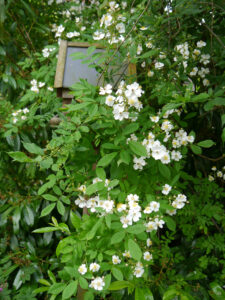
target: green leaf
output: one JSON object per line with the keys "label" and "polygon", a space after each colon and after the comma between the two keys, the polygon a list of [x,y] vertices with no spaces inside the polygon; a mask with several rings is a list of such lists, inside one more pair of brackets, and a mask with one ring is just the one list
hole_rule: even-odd
{"label": "green leaf", "polygon": [[138,131],[139,125],[138,123],[132,123],[128,125],[123,129],[123,134],[126,135],[128,135],[136,131],[137,129]]}
{"label": "green leaf", "polygon": [[24,215],[24,218],[27,224],[27,225],[32,226],[34,223],[34,215],[33,211],[29,206],[25,206],[23,211]]}
{"label": "green leaf", "polygon": [[40,148],[40,147],[33,143],[27,143],[23,142],[23,145],[25,149],[29,152],[33,154],[42,155],[44,155],[44,150]]}
{"label": "green leaf", "polygon": [[143,58],[141,59],[151,57],[158,53],[158,50],[156,49],[152,49],[154,50],[151,50],[145,53],[138,57],[141,58]]}
{"label": "green leaf", "polygon": [[110,289],[111,291],[123,289],[128,287],[132,287],[132,284],[130,282],[126,281],[114,281],[114,283],[113,281],[109,287],[109,291]]}
{"label": "green leaf", "polygon": [[146,158],[147,154],[147,151],[145,147],[140,143],[135,141],[129,141],[129,145],[131,150],[137,155],[140,156],[145,156]]}
{"label": "green leaf", "polygon": [[88,56],[92,54],[96,49],[96,46],[90,46],[87,50],[87,54]]}
{"label": "green leaf", "polygon": [[120,281],[123,280],[123,273],[120,271],[122,270],[120,270],[116,267],[112,267],[112,271],[111,269],[113,275],[116,279]]}
{"label": "green leaf", "polygon": [[57,204],[57,209],[59,213],[63,216],[64,216],[65,212],[65,207],[61,201],[58,201]]}
{"label": "green leaf", "polygon": [[112,236],[111,240],[111,244],[114,244],[119,243],[124,239],[125,235],[125,231],[120,231],[116,233]]}
{"label": "green leaf", "polygon": [[138,286],[135,290],[135,300],[154,300],[154,298],[151,291],[148,288],[144,287],[140,288]]}
{"label": "green leaf", "polygon": [[145,299],[144,294],[144,292],[142,288],[136,288],[135,291],[135,300],[141,300]]}
{"label": "green leaf", "polygon": [[160,162],[158,162],[158,166],[160,174],[165,178],[168,179],[172,178],[171,177],[171,173],[169,167],[168,167],[164,164]]}
{"label": "green leaf", "polygon": [[79,278],[79,283],[82,289],[88,289],[88,283],[86,279],[82,277]]}
{"label": "green leaf", "polygon": [[78,281],[73,281],[68,284],[70,285],[66,285],[68,286],[63,290],[62,297],[64,299],[66,299],[71,298],[71,297],[76,295],[77,289]]}
{"label": "green leaf", "polygon": [[140,261],[142,256],[142,252],[139,246],[136,242],[131,239],[129,239],[128,242],[128,250],[129,250],[132,257],[133,258],[138,261]]}
{"label": "green leaf", "polygon": [[20,207],[16,207],[13,213],[12,219],[13,221],[13,230],[15,234],[18,233],[19,229],[20,228],[19,223],[21,216],[21,212]]}
{"label": "green leaf", "polygon": [[9,156],[13,158],[15,160],[13,161],[26,162],[33,162],[33,160],[27,156],[26,155],[24,152],[16,151],[18,152],[8,152]]}
{"label": "green leaf", "polygon": [[74,212],[70,211],[70,218],[71,222],[75,229],[79,229],[81,226],[82,221],[81,220]]}
{"label": "green leaf", "polygon": [[174,299],[175,296],[179,294],[179,292],[174,288],[168,290],[164,293],[163,298],[163,300],[170,300]]}
{"label": "green leaf", "polygon": [[73,53],[70,55],[73,59],[74,60],[82,59],[86,58],[86,54],[85,54],[81,52],[77,52]]}
{"label": "green leaf", "polygon": [[110,182],[108,186],[111,188],[113,188],[119,184],[119,180],[115,179],[114,179],[111,181]]}
{"label": "green leaf", "polygon": [[209,94],[205,93],[200,93],[202,94],[197,95],[193,97],[192,97],[191,101],[194,102],[203,102],[207,99],[209,98]]}
{"label": "green leaf", "polygon": [[133,234],[139,234],[145,231],[145,229],[146,229],[144,225],[140,224],[136,224],[138,225],[128,226],[130,227],[126,228],[126,232]]}
{"label": "green leaf", "polygon": [[51,204],[44,208],[41,213],[41,217],[43,217],[49,214],[50,214],[50,213],[54,208],[56,204],[54,203],[52,204]]}
{"label": "green leaf", "polygon": [[63,291],[65,289],[66,285],[65,283],[55,283],[49,288],[48,293],[55,295],[57,295]]}
{"label": "green leaf", "polygon": [[108,290],[109,287],[111,282],[111,274],[107,274],[104,279],[105,284],[104,289],[104,290]]}
{"label": "green leaf", "polygon": [[109,154],[107,154],[100,159],[97,164],[98,167],[103,166],[101,167],[105,167],[110,164],[113,159],[115,158],[118,153],[117,152],[113,152]]}
{"label": "green leaf", "polygon": [[210,282],[210,287],[211,289],[210,294],[214,300],[224,300],[225,298],[225,292],[221,286],[216,282],[212,282],[211,284]]}
{"label": "green leaf", "polygon": [[43,197],[43,198],[49,201],[54,201],[52,202],[58,201],[58,198],[50,194],[45,194],[41,196]]}
{"label": "green leaf", "polygon": [[163,218],[167,225],[170,230],[175,231],[176,229],[176,223],[172,217],[167,216]]}
{"label": "green leaf", "polygon": [[98,182],[93,184],[92,184],[89,186],[88,186],[86,190],[86,194],[89,195],[96,193],[96,192],[101,190],[105,188],[105,186],[103,182]]}
{"label": "green leaf", "polygon": [[91,104],[93,103],[91,102],[82,102],[84,103],[74,104],[67,105],[68,109],[69,107],[68,111],[71,112],[79,110],[81,110],[86,107],[90,105]]}
{"label": "green leaf", "polygon": [[213,100],[208,101],[204,106],[205,111],[209,111],[209,110],[213,109],[214,106],[225,106],[225,98],[218,98],[220,97],[216,98]]}
{"label": "green leaf", "polygon": [[96,168],[96,173],[97,177],[103,180],[107,179],[106,178],[106,174],[103,168]]}
{"label": "green leaf", "polygon": [[35,233],[40,233],[51,232],[56,231],[59,229],[55,227],[43,227],[45,228],[40,228],[33,231]]}
{"label": "green leaf", "polygon": [[51,168],[49,167],[53,164],[53,160],[50,156],[49,158],[45,159],[44,160],[40,162],[40,167],[44,169],[46,169]]}
{"label": "green leaf", "polygon": [[86,235],[85,237],[88,241],[89,240],[93,239],[97,231],[101,225],[103,221],[103,218],[100,218],[92,228]]}
{"label": "green leaf", "polygon": [[84,296],[84,300],[94,300],[94,296],[92,292],[90,291],[89,291],[85,293]]}
{"label": "green leaf", "polygon": [[205,140],[200,142],[197,144],[197,145],[204,148],[209,148],[215,144],[216,143],[211,140]]}
{"label": "green leaf", "polygon": [[131,158],[131,157],[129,152],[125,150],[122,150],[120,153],[120,158],[121,162],[123,162],[128,165],[129,165]]}
{"label": "green leaf", "polygon": [[44,279],[40,279],[39,282],[40,283],[46,286],[51,286],[51,283],[48,281]]}
{"label": "green leaf", "polygon": [[199,154],[203,153],[202,152],[202,150],[199,146],[191,144],[190,147],[193,153],[198,155]]}

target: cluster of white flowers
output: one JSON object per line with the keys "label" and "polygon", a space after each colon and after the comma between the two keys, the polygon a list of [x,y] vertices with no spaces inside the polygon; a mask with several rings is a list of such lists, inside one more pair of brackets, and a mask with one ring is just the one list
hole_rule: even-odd
{"label": "cluster of white flowers", "polygon": [[113,114],[115,119],[121,121],[125,119],[137,120],[136,119],[136,117],[130,116],[130,110],[133,109],[133,111],[139,111],[141,110],[143,106],[139,99],[142,95],[144,92],[141,87],[137,82],[135,82],[129,85],[126,85],[124,81],[121,81],[116,92],[116,96],[112,96],[112,86],[108,84],[105,88],[101,87],[100,90],[100,95],[105,95],[107,94],[105,102],[105,104],[113,108]]}
{"label": "cluster of white flowers", "polygon": [[65,28],[62,24],[58,26],[55,24],[53,24],[52,31],[55,32],[55,37],[61,37],[62,33],[64,32]]}
{"label": "cluster of white flowers", "polygon": [[155,201],[151,201],[148,206],[147,206],[143,212],[146,214],[151,214],[153,212],[158,212],[160,207],[160,203],[159,203]]}
{"label": "cluster of white flowers", "polygon": [[119,203],[117,206],[117,211],[119,212],[123,212],[123,214],[120,218],[123,228],[127,228],[129,226],[133,224],[133,222],[137,222],[140,220],[141,216],[141,207],[138,203],[139,199],[139,196],[135,194],[129,194],[126,199],[127,204]]}
{"label": "cluster of white flowers", "polygon": [[98,195],[94,197],[87,199],[84,197],[80,195],[79,196],[75,201],[75,204],[79,206],[81,208],[86,208],[90,209],[91,212],[96,212],[99,207],[101,210],[101,215],[109,214],[113,213],[113,209],[115,205],[113,200],[110,199],[106,200],[101,200]]}
{"label": "cluster of white flowers", "polygon": [[[209,64],[210,62],[210,54],[201,54],[201,50],[197,48],[203,48],[207,44],[203,41],[199,41],[197,42],[197,46],[198,47],[193,50],[192,54],[192,58],[196,61],[197,60],[202,64],[205,66]],[[209,69],[204,67],[199,68],[201,67],[194,66],[190,72],[189,70],[189,75],[193,77],[198,75],[199,76],[203,79],[202,82],[204,86],[208,86],[210,84],[209,80],[204,77],[208,74],[209,74]],[[185,44],[182,44],[175,46],[175,50],[181,54],[184,60],[183,64],[185,71],[188,65],[188,60],[190,56],[189,47],[187,42],[183,43]],[[174,60],[177,61],[177,59],[175,56]]]}
{"label": "cluster of white flowers", "polygon": [[187,202],[187,197],[183,194],[177,194],[179,195],[175,196],[175,200],[172,202],[172,206],[176,209],[182,209],[184,207],[186,202]]}
{"label": "cluster of white flowers", "polygon": [[91,281],[91,282],[89,286],[90,287],[94,289],[99,291],[103,290],[104,285],[105,287],[104,277],[97,277],[95,278]]}
{"label": "cluster of white flowers", "polygon": [[[91,272],[98,272],[100,268],[100,265],[95,262],[93,263],[91,263],[89,269]],[[79,273],[83,275],[87,273],[87,269],[88,270],[86,265],[84,264],[83,264],[79,266],[78,271]]]}
{"label": "cluster of white flowers", "polygon": [[67,38],[71,38],[80,36],[80,33],[76,31],[72,31],[74,32],[68,32],[66,35]]}
{"label": "cluster of white flowers", "polygon": [[145,224],[146,230],[146,232],[151,232],[158,229],[159,228],[163,228],[163,226],[165,223],[165,221],[159,218],[159,216],[154,217],[156,218],[150,218],[148,222]]}
{"label": "cluster of white flowers", "polygon": [[[113,213],[113,209],[115,205],[114,201],[110,199],[110,197],[106,200],[101,200],[99,196],[98,195],[94,197],[90,198],[88,198],[84,196],[79,195],[77,199],[75,200],[75,204],[79,206],[81,208],[86,208],[90,209],[91,212],[96,212],[99,207],[101,210],[102,215],[106,214],[110,214]],[[76,189],[84,194],[86,193],[86,185],[81,185]],[[109,187],[110,181],[111,180],[105,179],[104,184],[108,191],[112,190],[111,189],[111,187]],[[93,179],[92,183],[102,182],[104,181],[97,177]]]}
{"label": "cluster of white flowers", "polygon": [[217,169],[216,166],[213,166],[211,170],[214,172],[212,176],[211,173],[208,177],[208,180],[211,182],[215,180],[217,178],[215,177],[225,180],[225,166],[223,166],[222,171]]}
{"label": "cluster of white flowers", "polygon": [[137,262],[135,266],[133,274],[138,278],[142,277],[142,276],[144,272],[144,268],[142,263],[141,262]]}
{"label": "cluster of white flowers", "polygon": [[20,117],[21,120],[25,120],[27,119],[26,114],[29,113],[29,109],[27,108],[23,108],[25,109],[20,109],[12,113],[13,119],[14,120],[12,120],[14,124],[18,122],[17,121],[19,120]]}
{"label": "cluster of white flowers", "polygon": [[[160,160],[164,164],[169,164],[172,160],[177,161],[181,160],[182,156],[181,151],[176,151],[173,149],[179,148],[185,146],[189,143],[193,143],[195,138],[191,135],[188,135],[187,132],[182,129],[175,132],[171,132],[174,130],[174,126],[171,121],[167,119],[171,114],[176,113],[179,115],[181,111],[177,109],[176,110],[172,109],[167,111],[163,115],[163,119],[166,119],[160,121],[160,116],[161,112],[159,111],[157,115],[150,116],[150,120],[158,126],[163,134],[165,135],[163,140],[164,144],[168,142],[167,148],[163,143],[156,139],[155,140],[155,136],[152,131],[148,133],[148,137],[143,140],[142,143],[145,147],[147,151],[147,156],[138,157],[134,156],[133,161],[134,165],[133,166],[135,170],[143,170],[143,167],[147,164],[145,159],[152,157],[156,160]],[[127,145],[129,141],[138,141],[137,135],[133,134],[127,139]],[[160,122],[161,124],[157,124]]]}
{"label": "cluster of white flowers", "polygon": [[[100,21],[100,25],[101,29],[94,32],[93,37],[94,40],[100,40],[105,39],[107,40],[109,44],[115,44],[119,42],[120,41],[124,41],[125,38],[123,34],[124,34],[126,30],[124,22],[126,21],[126,17],[125,17],[118,12],[122,9],[121,8],[119,4],[114,1],[111,1],[108,3],[109,7],[107,13],[102,16]],[[121,3],[123,9],[127,6],[123,4],[126,2]]]}
{"label": "cluster of white flowers", "polygon": [[39,93],[39,89],[45,86],[45,83],[43,82],[38,82],[38,81],[34,79],[30,82],[31,84],[31,91],[36,92],[34,93]]}
{"label": "cluster of white flowers", "polygon": [[51,53],[52,52],[57,48],[54,47],[52,48],[44,48],[42,51],[43,57],[45,57],[45,58],[49,57],[49,56]]}

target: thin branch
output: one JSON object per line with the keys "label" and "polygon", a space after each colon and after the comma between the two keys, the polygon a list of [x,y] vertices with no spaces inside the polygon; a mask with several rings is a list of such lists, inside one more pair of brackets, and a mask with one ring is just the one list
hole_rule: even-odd
{"label": "thin branch", "polygon": [[[215,34],[213,30],[205,23],[202,25],[207,28],[210,33],[215,37],[221,46],[225,49],[225,46],[222,41],[217,34]],[[195,18],[196,21],[199,22],[199,20]]]}
{"label": "thin branch", "polygon": [[107,70],[109,66],[109,63],[112,61],[116,54],[127,39],[136,26],[139,21],[143,15],[147,10],[150,4],[151,0],[148,0],[147,4],[145,8],[139,16],[129,32],[128,33],[125,38],[124,41],[121,42],[117,48],[113,53],[109,60],[106,64],[106,66],[102,72],[98,80],[99,82],[100,80],[103,75]]}
{"label": "thin branch", "polygon": [[217,158],[210,158],[206,156],[199,154],[195,154],[205,159],[216,162],[217,161],[221,160],[225,158],[225,154],[224,154],[221,156]]}

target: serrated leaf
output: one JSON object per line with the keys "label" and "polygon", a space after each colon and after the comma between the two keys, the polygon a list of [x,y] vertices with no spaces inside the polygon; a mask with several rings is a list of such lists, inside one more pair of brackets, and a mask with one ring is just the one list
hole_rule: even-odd
{"label": "serrated leaf", "polygon": [[8,152],[9,156],[13,158],[15,160],[13,161],[24,162],[33,162],[33,160],[27,156],[24,152],[17,151],[15,152]]}
{"label": "serrated leaf", "polygon": [[50,213],[54,208],[56,204],[54,203],[52,204],[51,204],[44,208],[41,213],[41,217],[43,217],[49,214],[50,214]]}
{"label": "serrated leaf", "polygon": [[146,229],[144,225],[140,224],[135,225],[131,226],[130,226],[127,228],[126,229],[127,232],[133,234],[139,234],[145,231],[145,229]]}
{"label": "serrated leaf", "polygon": [[43,227],[45,228],[40,228],[33,231],[35,233],[40,233],[51,232],[56,231],[59,229],[55,227]]}
{"label": "serrated leaf", "polygon": [[120,242],[124,239],[125,235],[125,231],[121,231],[116,233],[112,236],[111,240],[111,244],[115,244]]}
{"label": "serrated leaf", "polygon": [[106,174],[103,168],[96,168],[96,173],[97,177],[103,180],[107,179],[106,178]]}
{"label": "serrated leaf", "polygon": [[146,157],[147,155],[147,151],[145,147],[140,143],[135,141],[129,141],[129,146],[130,148],[135,154],[139,156],[143,156]]}
{"label": "serrated leaf", "polygon": [[118,280],[122,281],[123,279],[123,273],[118,268],[114,267],[113,266],[111,270],[113,275],[117,280]]}
{"label": "serrated leaf", "polygon": [[115,158],[118,153],[117,152],[113,152],[109,154],[107,154],[100,159],[97,164],[98,167],[105,167],[110,164],[113,159]]}
{"label": "serrated leaf", "polygon": [[49,201],[53,201],[54,202],[58,201],[58,198],[50,194],[45,194],[41,196],[43,197],[43,198]]}
{"label": "serrated leaf", "polygon": [[160,174],[165,178],[168,179],[172,178],[171,177],[171,173],[169,167],[168,167],[164,164],[160,162],[158,162],[158,166]]}
{"label": "serrated leaf", "polygon": [[57,204],[57,209],[59,213],[63,216],[65,213],[65,207],[61,201],[58,201]]}
{"label": "serrated leaf", "polygon": [[128,287],[132,287],[131,283],[127,281],[114,281],[114,283],[113,281],[109,287],[109,291],[110,289],[111,291],[123,289]]}
{"label": "serrated leaf", "polygon": [[128,125],[123,129],[123,134],[126,135],[128,135],[136,131],[137,129],[138,131],[139,125],[138,123],[132,123]]}
{"label": "serrated leaf", "polygon": [[203,153],[202,152],[202,150],[199,146],[191,144],[190,147],[193,153],[198,155],[199,154]]}
{"label": "serrated leaf", "polygon": [[200,142],[197,144],[197,145],[204,148],[209,148],[215,144],[216,143],[211,140],[205,140]]}
{"label": "serrated leaf", "polygon": [[70,218],[71,222],[75,229],[79,229],[81,225],[82,221],[81,220],[75,213],[71,211],[70,214]]}
{"label": "serrated leaf", "polygon": [[133,258],[138,261],[140,261],[142,256],[142,252],[139,246],[136,242],[131,239],[129,239],[128,242],[128,250],[129,250],[132,257]]}
{"label": "serrated leaf", "polygon": [[29,152],[33,154],[42,155],[44,154],[44,150],[40,148],[40,147],[33,143],[27,143],[23,142],[23,145],[25,149]]}
{"label": "serrated leaf", "polygon": [[57,295],[63,291],[66,286],[66,284],[64,283],[55,283],[49,288],[48,293],[55,295]]}
{"label": "serrated leaf", "polygon": [[92,54],[96,49],[96,46],[90,46],[87,50],[87,54],[88,56]]}
{"label": "serrated leaf", "polygon": [[93,239],[97,231],[101,225],[103,221],[103,218],[100,218],[92,228],[86,235],[85,237],[88,241],[89,240]]}
{"label": "serrated leaf", "polygon": [[129,152],[125,150],[122,150],[120,153],[120,158],[121,162],[123,162],[128,165],[129,165],[131,158],[131,157]]}
{"label": "serrated leaf", "polygon": [[82,289],[88,289],[88,283],[86,279],[82,277],[79,278],[79,283]]}
{"label": "serrated leaf", "polygon": [[27,225],[32,226],[34,223],[34,215],[33,211],[29,206],[25,206],[23,211],[24,215],[24,218],[27,224]]}
{"label": "serrated leaf", "polygon": [[165,219],[163,220],[167,223],[166,224],[170,230],[175,231],[176,229],[176,223],[173,219],[172,217],[167,216],[163,218]]}
{"label": "serrated leaf", "polygon": [[71,298],[71,297],[76,295],[78,282],[77,281],[73,281],[69,283],[63,291],[62,296],[63,299],[67,299]]}
{"label": "serrated leaf", "polygon": [[88,186],[86,190],[86,194],[89,195],[96,193],[96,192],[101,190],[105,188],[105,186],[103,182],[98,182],[93,184],[92,184],[89,186]]}
{"label": "serrated leaf", "polygon": [[73,53],[69,56],[71,56],[73,60],[77,60],[80,59],[78,60],[86,58],[86,54],[85,54],[81,52],[76,52],[74,53]]}

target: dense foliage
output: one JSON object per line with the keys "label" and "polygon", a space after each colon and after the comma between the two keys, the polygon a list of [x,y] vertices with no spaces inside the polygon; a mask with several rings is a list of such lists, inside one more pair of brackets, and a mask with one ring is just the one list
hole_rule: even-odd
{"label": "dense foliage", "polygon": [[[224,107],[225,25],[223,1],[178,0],[150,1],[80,1],[0,0],[0,75],[0,205],[0,299],[24,300],[29,299],[136,299],[210,299],[221,300],[225,298],[224,279],[224,187],[225,171],[224,164],[225,120]],[[102,86],[94,86],[82,79],[70,88],[75,99],[68,105],[62,107],[62,99],[58,98],[53,87],[60,39],[91,43],[86,55],[76,54],[73,59],[81,59],[97,69],[103,80]],[[119,74],[119,80],[115,81],[115,74],[120,73],[121,65],[136,64],[137,74]],[[104,54],[94,54],[96,41],[104,46]],[[52,119],[60,120],[60,124],[53,124]]]}

